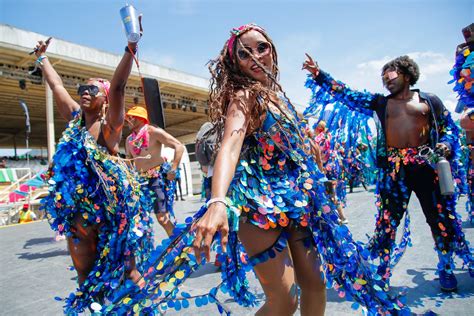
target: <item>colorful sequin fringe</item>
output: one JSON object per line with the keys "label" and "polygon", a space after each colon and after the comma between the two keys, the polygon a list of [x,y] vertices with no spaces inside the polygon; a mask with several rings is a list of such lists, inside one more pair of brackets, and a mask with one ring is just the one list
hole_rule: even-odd
{"label": "colorful sequin fringe", "polygon": [[454,84],[453,91],[457,93],[458,97],[458,102],[461,103],[461,109],[465,107],[474,108],[474,85],[473,87],[474,79],[474,52],[470,51],[468,46],[461,51],[456,54],[455,64],[451,70],[450,74],[453,78],[448,84]]}
{"label": "colorful sequin fringe", "polygon": [[[470,48],[467,47],[457,53],[455,63],[449,74],[454,78],[448,84],[454,84],[453,91],[457,93],[458,97],[458,103],[457,107],[461,112],[465,107],[470,108],[474,108],[474,89],[473,85],[474,79],[474,52],[471,52]],[[473,163],[470,157],[473,145],[467,145],[465,153],[465,164],[468,175],[467,176],[468,178],[466,190],[468,197],[466,204],[466,210],[468,214],[470,223],[474,222],[474,210],[473,206],[474,200],[474,178]]]}
{"label": "colorful sequin fringe", "polygon": [[[280,119],[279,125],[273,124],[267,129],[261,129],[245,139],[240,160],[237,166],[235,175],[229,190],[229,242],[225,253],[220,249],[219,236],[214,239],[214,249],[219,253],[219,260],[222,264],[222,283],[213,288],[210,292],[194,299],[197,306],[213,301],[221,313],[230,313],[216,298],[216,293],[220,291],[230,294],[236,302],[244,306],[254,306],[256,302],[255,295],[249,289],[246,273],[252,270],[250,261],[237,237],[239,216],[245,217],[247,221],[263,229],[269,229],[273,227],[286,227],[291,223],[309,229],[316,247],[321,257],[323,270],[328,286],[335,288],[340,297],[356,301],[352,307],[364,306],[369,315],[386,314],[395,310],[403,314],[408,313],[408,309],[399,298],[390,296],[380,277],[372,270],[372,266],[368,263],[369,252],[353,240],[347,226],[338,224],[338,217],[334,206],[325,194],[325,187],[321,180],[325,177],[317,167],[313,159],[306,155],[298,129],[301,122],[289,121],[276,115],[270,114],[275,119]],[[161,310],[171,308],[178,310],[189,305],[191,298],[189,294],[181,292],[179,287],[198,267],[190,248],[195,237],[189,227],[207,211],[204,206],[192,219],[187,219],[185,229],[171,238],[171,242],[163,244],[154,251],[149,262],[148,268],[144,274],[146,285],[142,291],[136,288],[130,290],[105,309],[106,312],[125,314],[137,313],[156,314]]]}
{"label": "colorful sequin fringe", "polygon": [[[471,224],[474,222],[474,164],[472,160],[468,154],[468,188],[466,205],[466,209],[468,214],[468,218]],[[470,152],[474,150],[473,146],[471,144],[468,148]]]}
{"label": "colorful sequin fringe", "polygon": [[52,165],[45,179],[49,185],[49,195],[42,200],[42,206],[53,229],[69,237],[74,237],[74,224],[77,216],[81,216],[86,225],[96,225],[98,233],[97,256],[94,266],[83,284],[67,298],[64,313],[74,315],[89,309],[91,305],[96,307],[111,299],[116,290],[124,284],[125,274],[131,259],[135,260],[138,269],[141,273],[143,265],[147,260],[153,248],[152,227],[152,220],[150,216],[151,204],[145,193],[140,188],[136,180],[136,174],[123,162],[117,157],[109,155],[105,149],[99,146],[95,140],[86,130],[79,111],[69,124],[58,144]]}
{"label": "colorful sequin fringe", "polygon": [[[333,79],[329,74],[322,72],[322,79],[317,82],[309,75],[305,85],[312,90],[311,104],[304,112],[305,118],[309,119],[313,116],[321,118],[330,104],[333,108],[326,120],[330,121],[335,119],[342,120],[341,113],[350,115],[357,112],[356,118],[366,120],[368,116],[372,116],[374,112],[371,107],[377,96],[366,91],[361,92],[350,89],[347,85]],[[438,142],[450,144],[451,148],[450,164],[455,182],[455,193],[452,199],[446,199],[445,207],[449,215],[449,225],[453,227],[453,241],[449,246],[463,261],[472,270],[472,256],[468,243],[465,239],[461,229],[461,217],[455,212],[456,201],[460,193],[465,192],[466,174],[465,165],[463,164],[461,147],[459,139],[459,131],[452,119],[449,111],[445,110],[437,118],[438,131],[431,127],[430,137],[434,138],[435,132],[439,133]],[[400,191],[393,201],[397,203],[406,211],[406,206],[401,202],[407,189],[403,184],[392,180],[391,176],[396,168],[392,163],[392,167],[385,169],[379,168],[379,179],[377,183],[377,193],[384,189],[390,190],[396,186]],[[405,221],[402,243],[397,246],[394,242],[382,258],[381,264],[388,269],[399,261],[407,245],[410,245],[409,216]],[[373,153],[378,157],[387,157],[387,148],[383,130],[381,130],[381,124],[377,124],[378,134],[383,136],[377,138],[377,149]],[[387,239],[387,234],[381,232],[369,241],[369,248],[374,242],[381,243],[376,238]],[[391,223],[390,214],[384,214],[382,209],[378,216]],[[330,132],[337,132],[338,125],[331,125]],[[387,278],[387,270],[379,268],[382,276]],[[441,241],[436,240],[436,249],[444,249],[440,245]],[[381,201],[377,201],[377,207],[381,206]],[[394,259],[389,256],[394,254]],[[391,230],[390,234],[395,232]],[[447,257],[443,254],[443,258]]]}

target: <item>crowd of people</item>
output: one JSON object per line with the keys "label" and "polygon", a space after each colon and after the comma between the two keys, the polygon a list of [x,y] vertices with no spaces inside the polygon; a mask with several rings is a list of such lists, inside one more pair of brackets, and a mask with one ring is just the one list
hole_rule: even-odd
{"label": "crowd of people", "polygon": [[[215,295],[221,289],[243,306],[254,306],[256,301],[246,276],[247,271],[254,270],[266,297],[256,315],[292,315],[299,306],[302,315],[324,315],[327,287],[333,287],[340,296],[359,303],[370,315],[407,314],[410,310],[390,288],[391,273],[410,242],[409,223],[405,221],[401,243],[396,243],[397,229],[406,213],[411,194],[415,192],[432,233],[435,250],[439,258],[437,269],[441,290],[454,291],[457,287],[453,257],[458,255],[474,278],[474,259],[461,227],[461,215],[455,210],[459,194],[469,192],[472,213],[473,187],[472,151],[468,173],[470,188],[465,187],[466,167],[461,134],[448,111],[436,95],[413,89],[420,75],[417,64],[406,55],[386,63],[381,71],[381,79],[389,95],[355,91],[323,71],[309,54],[302,67],[309,73],[306,85],[313,93],[305,113],[298,113],[280,83],[277,50],[267,31],[253,23],[232,29],[218,56],[208,64],[211,75],[209,101],[210,122],[197,138],[214,141],[210,150],[204,150],[202,170],[205,174],[206,203],[189,219],[177,227],[173,211],[175,188],[184,145],[166,131],[151,124],[145,108],[135,106],[125,111],[124,91],[138,46],[129,42],[111,80],[92,78],[78,87],[79,103],[71,97],[47,57],[47,43],[40,41],[35,50],[37,62],[53,92],[59,112],[69,123],[60,140],[47,179],[50,194],[41,202],[52,228],[66,237],[72,260],[78,275],[79,288],[65,300],[64,313],[74,314],[86,311],[123,314],[159,314],[165,308],[181,309],[189,295],[179,287],[215,252],[221,265],[222,282],[201,298],[215,303],[221,313],[229,313]],[[345,213],[346,186],[365,185],[367,180],[376,182],[377,216],[372,237],[366,245],[352,238]],[[427,150],[449,161],[456,185],[453,194],[444,194],[439,187],[439,175],[434,165],[424,154]],[[159,245],[153,245],[152,212],[169,237]],[[463,128],[473,133],[471,104],[464,102]],[[378,117],[377,135],[369,135],[361,123],[374,115]],[[126,159],[118,156],[125,121],[132,132],[126,139]],[[172,163],[161,158],[162,145],[174,148]],[[334,117],[341,112],[352,118],[343,129]],[[472,58],[472,44],[459,50],[465,59]],[[367,167],[377,171],[377,178],[368,180],[363,176]],[[333,114],[316,115],[329,104],[333,106]]]}

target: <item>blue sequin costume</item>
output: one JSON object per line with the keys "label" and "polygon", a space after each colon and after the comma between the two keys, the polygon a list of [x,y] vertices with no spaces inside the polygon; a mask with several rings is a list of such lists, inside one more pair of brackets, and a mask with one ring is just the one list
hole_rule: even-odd
{"label": "blue sequin costume", "polygon": [[470,153],[474,151],[474,145],[468,145],[467,147],[468,149],[466,163],[468,172],[467,181],[468,190],[467,191],[466,210],[468,214],[471,225],[474,221],[474,164],[471,158],[470,157]]}
{"label": "blue sequin costume", "polygon": [[140,173],[140,175],[148,185],[148,189],[153,200],[154,208],[154,212],[157,213],[168,212],[172,221],[175,222],[174,208],[173,208],[175,192],[177,183],[176,179],[181,176],[178,169],[177,171],[175,180],[167,180],[167,173],[171,170],[172,166],[169,162],[163,162],[165,163]]}
{"label": "blue sequin costume", "polygon": [[131,258],[135,259],[137,269],[141,272],[144,263],[148,258],[153,247],[152,231],[151,206],[149,199],[145,196],[136,180],[136,175],[125,163],[115,156],[111,156],[105,148],[100,146],[85,128],[81,112],[76,112],[60,140],[46,179],[49,185],[49,195],[41,201],[52,229],[69,237],[75,237],[74,224],[78,217],[82,217],[85,226],[95,226],[98,232],[97,245],[97,255],[94,266],[83,284],[66,299],[64,312],[69,315],[74,315],[89,309],[92,303],[103,304],[112,300],[114,293],[127,282],[124,275]]}
{"label": "blue sequin costume", "polygon": [[[474,87],[473,83],[474,65],[474,45],[471,41],[471,43],[456,53],[455,63],[449,74],[454,78],[448,84],[454,84],[453,91],[458,95],[458,103],[456,107],[456,112],[461,113],[466,110],[474,108]],[[466,209],[471,223],[474,223],[474,166],[470,156],[474,154],[474,145],[472,136],[466,138],[467,143],[465,149],[465,164],[468,175],[468,179],[466,189],[467,194]],[[472,130],[466,133],[473,134]]]}
{"label": "blue sequin costume", "polygon": [[[379,119],[376,155],[379,172],[376,190],[378,211],[374,236],[368,243],[368,247],[371,253],[371,257],[380,259],[379,270],[380,275],[388,281],[392,269],[400,259],[410,242],[409,219],[407,208],[408,201],[413,187],[408,187],[405,175],[414,170],[420,171],[429,185],[435,184],[432,189],[436,191],[429,202],[422,206],[425,212],[437,213],[436,220],[427,219],[435,239],[435,248],[440,259],[438,266],[438,271],[445,270],[449,272],[454,268],[453,253],[459,256],[471,271],[474,266],[473,256],[461,228],[461,218],[455,209],[458,195],[463,186],[456,186],[456,193],[452,196],[441,196],[438,187],[438,181],[432,167],[425,168],[427,164],[423,161],[419,161],[415,158],[417,149],[408,148],[403,151],[387,148],[385,137],[385,117],[388,98],[380,94],[372,94],[365,91],[361,92],[352,90],[347,85],[335,80],[327,73],[321,71],[316,80],[309,76],[306,85],[313,93],[311,104],[305,113],[305,117],[314,113],[324,112],[324,108],[329,104],[334,105],[333,115],[354,111],[359,117],[376,115]],[[450,163],[456,183],[461,184],[466,183],[465,170],[462,164],[458,129],[447,110],[436,96],[424,93],[418,91],[421,99],[429,105],[431,114],[431,123],[429,145],[432,149],[439,142],[445,143],[451,150]],[[403,237],[399,245],[395,243],[396,230],[405,211],[406,215]],[[436,205],[434,210],[431,205]]]}
{"label": "blue sequin costume", "polygon": [[304,123],[296,121],[296,114],[290,114],[291,120],[268,111],[262,127],[245,138],[240,157],[235,174],[228,191],[228,215],[230,228],[227,250],[223,254],[217,235],[214,246],[219,254],[222,282],[207,294],[197,297],[191,297],[189,293],[180,292],[179,286],[199,267],[191,250],[194,235],[190,230],[191,225],[203,216],[206,211],[206,207],[201,208],[192,219],[186,220],[186,228],[157,249],[153,254],[145,274],[146,285],[143,291],[132,291],[123,295],[114,307],[107,308],[105,312],[115,312],[123,314],[134,312],[147,313],[158,313],[157,306],[162,310],[172,308],[179,310],[188,306],[193,299],[198,307],[210,303],[216,303],[220,313],[231,313],[215,296],[218,290],[228,293],[240,304],[246,306],[255,306],[256,297],[249,289],[245,273],[251,269],[251,264],[257,264],[273,257],[276,251],[280,251],[286,247],[286,235],[284,231],[273,248],[249,259],[237,237],[239,220],[245,220],[263,229],[277,227],[284,228],[291,224],[308,229],[313,243],[319,252],[328,286],[335,288],[340,297],[356,301],[355,308],[360,304],[366,307],[370,315],[396,310],[407,312],[408,308],[397,298],[390,297],[380,278],[366,262],[369,253],[352,239],[351,234],[346,226],[338,224],[338,217],[334,206],[326,196],[323,181],[324,176],[317,167],[315,161],[305,153],[302,139],[298,137],[298,126]]}

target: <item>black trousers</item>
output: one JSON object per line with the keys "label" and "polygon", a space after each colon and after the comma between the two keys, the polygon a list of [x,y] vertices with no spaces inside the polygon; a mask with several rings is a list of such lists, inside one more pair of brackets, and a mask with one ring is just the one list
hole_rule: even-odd
{"label": "black trousers", "polygon": [[374,235],[368,245],[372,258],[380,257],[379,273],[384,279],[388,279],[391,274],[390,261],[395,245],[396,232],[401,220],[407,209],[412,192],[415,193],[420,203],[427,222],[431,230],[438,252],[445,250],[450,254],[454,250],[451,241],[454,239],[456,220],[450,217],[448,209],[455,208],[454,197],[441,195],[436,172],[430,165],[416,163],[405,165],[401,163],[398,171],[392,170],[383,170],[380,175],[379,181],[377,185],[378,195],[378,213]]}
{"label": "black trousers", "polygon": [[382,178],[383,185],[379,188],[380,199],[382,210],[388,210],[391,223],[386,223],[385,228],[390,227],[396,229],[399,225],[402,218],[407,208],[412,192],[416,194],[427,222],[431,229],[433,236],[441,236],[444,231],[449,238],[453,231],[453,227],[447,223],[448,212],[446,208],[447,200],[453,198],[442,196],[440,192],[436,171],[429,164],[414,164],[404,165],[402,164],[394,180],[387,171]]}

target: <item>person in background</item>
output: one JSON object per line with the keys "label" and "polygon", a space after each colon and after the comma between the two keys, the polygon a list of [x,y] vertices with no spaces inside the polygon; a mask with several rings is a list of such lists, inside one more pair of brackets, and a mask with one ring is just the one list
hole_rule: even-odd
{"label": "person in background", "polygon": [[2,158],[0,161],[0,168],[2,169],[7,168],[7,162],[5,158]]}
{"label": "person in background", "polygon": [[181,201],[185,201],[184,197],[183,199],[181,184],[181,167],[178,167],[178,171],[177,171],[175,180],[176,182],[175,195],[175,199],[178,200],[178,189],[179,191],[179,197]]}
{"label": "person in background", "polygon": [[458,45],[456,49],[455,63],[450,73],[454,78],[449,82],[454,84],[453,90],[457,93],[458,101],[455,111],[461,115],[460,121],[460,125],[465,134],[465,161],[467,176],[467,185],[466,189],[467,193],[466,209],[471,223],[474,223],[474,87],[474,23],[462,29],[465,40],[465,42]]}
{"label": "person in background", "polygon": [[29,208],[29,204],[24,204],[21,211],[19,213],[19,218],[18,223],[22,224],[23,223],[31,222],[37,220],[37,217],[35,213]]}
{"label": "person in background", "polygon": [[[128,110],[125,118],[132,133],[126,139],[126,148],[127,156],[133,158],[135,167],[142,177],[146,179],[148,188],[153,192],[154,206],[154,212],[159,223],[165,230],[169,237],[175,228],[173,206],[176,182],[175,179],[178,172],[178,167],[184,151],[184,145],[171,135],[162,129],[149,124],[147,112],[145,108],[138,106],[134,106]],[[165,161],[161,154],[163,145],[174,149],[174,156],[171,164]]]}
{"label": "person in background", "polygon": [[200,165],[201,170],[203,174],[202,187],[202,196],[206,201],[210,199],[211,195],[212,184],[213,166],[216,153],[215,152],[217,138],[214,132],[214,125],[210,122],[205,122],[200,128],[196,136],[195,147],[196,158]]}

